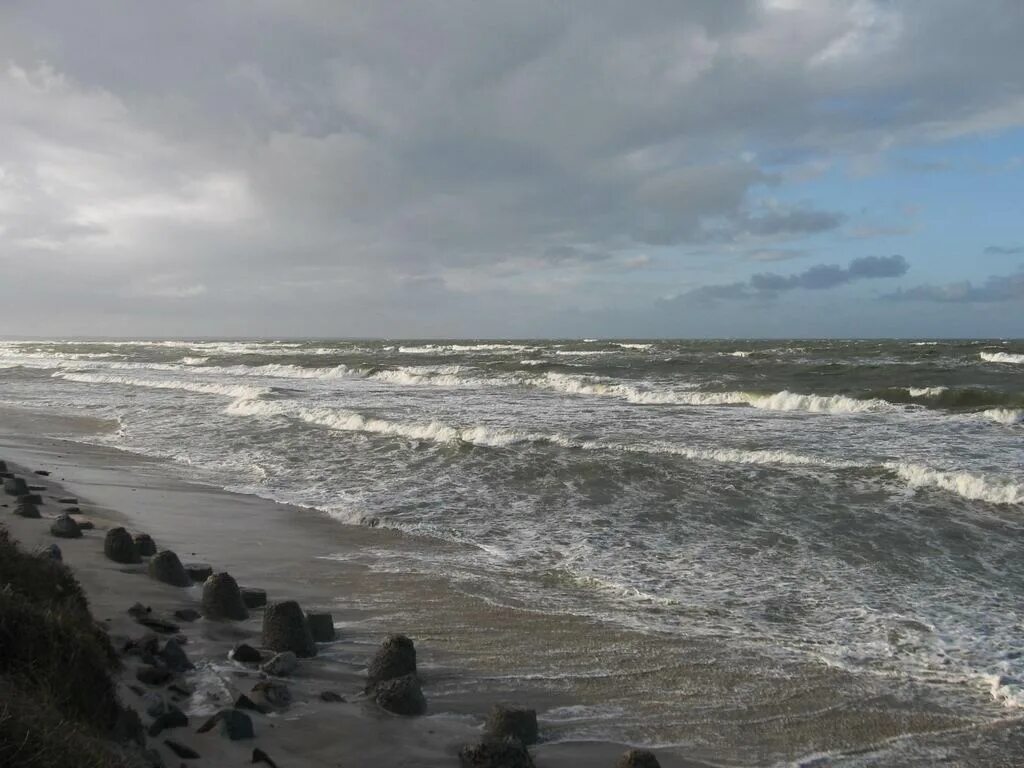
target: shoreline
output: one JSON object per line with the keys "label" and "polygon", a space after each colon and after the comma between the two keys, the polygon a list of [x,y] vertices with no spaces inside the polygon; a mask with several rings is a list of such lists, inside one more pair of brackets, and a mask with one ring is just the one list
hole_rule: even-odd
{"label": "shoreline", "polygon": [[[25,410],[18,419],[5,419],[9,427],[0,435],[0,454],[13,470],[44,487],[43,521],[10,516],[4,520],[25,550],[55,542],[87,594],[95,619],[104,622],[113,638],[139,637],[145,632],[126,611],[136,602],[164,617],[184,608],[199,609],[201,583],[181,589],[151,579],[142,565],[118,565],[103,556],[103,537],[107,528],[123,525],[133,532],[149,532],[159,548],[176,551],[183,562],[207,562],[236,576],[240,585],[266,590],[269,601],[297,599],[305,610],[326,610],[333,614],[338,637],[287,679],[295,702],[284,713],[252,716],[256,724],[256,740],[231,743],[215,734],[196,735],[194,726],[258,682],[260,674],[228,660],[228,651],[239,641],[259,646],[261,610],[253,610],[247,622],[177,622],[188,643],[183,647],[195,667],[186,679],[195,691],[177,705],[190,717],[190,727],[169,732],[179,742],[190,745],[202,756],[191,765],[247,764],[254,745],[262,749],[281,766],[335,766],[339,755],[356,755],[376,763],[423,766],[457,766],[460,747],[479,741],[491,704],[513,702],[534,707],[528,691],[505,696],[499,685],[493,696],[441,695],[433,707],[432,693],[458,687],[457,659],[446,653],[440,638],[415,637],[429,713],[419,717],[401,717],[382,712],[362,695],[366,664],[383,637],[366,626],[366,614],[374,610],[358,604],[359,569],[339,568],[339,560],[308,559],[308,526],[330,532],[329,540],[341,536],[356,548],[370,538],[401,538],[401,533],[341,525],[326,516],[301,515],[301,508],[175,479],[161,461],[79,441],[11,434],[10,422],[23,421],[14,431],[26,431],[39,417]],[[611,765],[630,745],[596,741],[543,742],[530,749],[537,766]],[[97,526],[76,540],[53,539],[48,525],[62,509],[55,497],[76,497],[83,516]],[[140,713],[148,728],[144,702],[126,668],[118,684],[122,702]],[[686,760],[672,749],[656,750],[663,767],[707,765]],[[289,558],[278,553],[261,568],[261,555],[269,547],[301,553],[304,561],[282,567]],[[323,703],[318,694],[333,690],[347,701]],[[403,632],[400,612],[379,618]],[[322,581],[324,569],[334,573],[335,578]],[[166,762],[177,759],[161,746]],[[51,474],[43,478],[33,474],[38,469]]]}

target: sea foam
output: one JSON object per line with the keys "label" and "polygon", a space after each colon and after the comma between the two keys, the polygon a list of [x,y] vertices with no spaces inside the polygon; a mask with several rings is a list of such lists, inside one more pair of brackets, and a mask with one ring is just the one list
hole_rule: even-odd
{"label": "sea foam", "polygon": [[995,504],[1024,504],[1024,485],[975,473],[963,471],[944,471],[921,465],[907,462],[887,462],[884,466],[905,481],[911,488],[934,487],[951,492],[966,499],[983,501]]}
{"label": "sea foam", "polygon": [[981,352],[980,355],[981,359],[988,362],[992,362],[1010,364],[1024,364],[1024,354],[1019,354],[1000,352],[993,353]]}

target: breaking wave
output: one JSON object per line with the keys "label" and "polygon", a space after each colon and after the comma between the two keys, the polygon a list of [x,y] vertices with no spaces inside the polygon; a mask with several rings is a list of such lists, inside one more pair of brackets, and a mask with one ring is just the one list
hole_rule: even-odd
{"label": "breaking wave", "polygon": [[135,378],[121,375],[74,373],[58,371],[53,373],[52,377],[80,383],[109,384],[158,389],[179,390],[237,398],[248,398],[255,399],[270,394],[270,389],[245,385],[231,385],[185,381]]}
{"label": "breaking wave", "polygon": [[993,353],[981,352],[980,356],[982,360],[989,362],[1012,364],[1024,364],[1024,354],[1019,354],[1000,352]]}
{"label": "breaking wave", "polygon": [[880,399],[856,399],[841,395],[822,396],[793,393],[788,391],[784,391],[771,395],[751,398],[749,404],[759,409],[779,411],[805,411],[813,413],[846,414],[868,413],[889,410],[893,408],[892,404]]}
{"label": "breaking wave", "polygon": [[954,493],[966,499],[984,501],[995,504],[1024,504],[1024,485],[1010,481],[997,479],[980,474],[962,471],[945,471],[907,462],[887,462],[884,466],[905,481],[911,488],[934,487]]}
{"label": "breaking wave", "polygon": [[995,408],[986,410],[981,413],[982,417],[998,423],[1010,426],[1024,424],[1024,409]]}

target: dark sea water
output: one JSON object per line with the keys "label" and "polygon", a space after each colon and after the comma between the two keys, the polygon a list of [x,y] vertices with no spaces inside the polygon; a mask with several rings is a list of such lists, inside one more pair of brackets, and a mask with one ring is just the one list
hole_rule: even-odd
{"label": "dark sea water", "polygon": [[[346,523],[401,529],[413,545],[365,554],[373,568],[443,579],[467,597],[549,618],[582,617],[599,630],[579,646],[603,649],[581,667],[526,670],[538,679],[557,679],[585,704],[543,714],[564,738],[618,738],[639,743],[686,743],[710,756],[729,750],[728,761],[768,764],[817,760],[811,743],[834,755],[904,749],[907,761],[928,747],[899,740],[907,734],[975,728],[1024,716],[1024,341],[482,341],[404,341],[0,342],[0,398],[5,404],[115,419],[120,428],[98,441],[177,462],[187,476],[303,506]],[[484,654],[483,642],[465,634],[466,653]],[[670,664],[658,666],[667,648],[687,649]]]}

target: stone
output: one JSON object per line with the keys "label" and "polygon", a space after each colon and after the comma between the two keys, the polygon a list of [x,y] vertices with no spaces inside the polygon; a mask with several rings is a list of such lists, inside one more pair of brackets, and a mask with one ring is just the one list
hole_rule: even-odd
{"label": "stone", "polygon": [[37,556],[50,559],[57,561],[62,561],[62,553],[58,545],[54,543],[46,545],[41,545],[36,552]]}
{"label": "stone", "polygon": [[222,620],[245,620],[250,616],[244,604],[236,581],[226,571],[212,575],[204,582],[201,609],[204,616],[209,619]]}
{"label": "stone", "polygon": [[104,542],[104,553],[109,560],[124,564],[133,564],[140,563],[141,559],[134,542],[128,532],[122,527],[117,527],[107,531]]}
{"label": "stone", "polygon": [[200,757],[199,753],[187,746],[172,740],[166,739],[164,742],[165,746],[173,752],[177,756],[182,759],[190,760],[197,759]]}
{"label": "stone", "polygon": [[283,601],[269,604],[264,611],[262,633],[262,646],[278,652],[290,651],[299,657],[311,657],[316,655],[317,650],[300,606],[296,601]]}
{"label": "stone", "polygon": [[298,668],[298,659],[295,653],[290,651],[285,651],[275,655],[268,661],[261,665],[260,669],[267,674],[274,676],[288,676]]}
{"label": "stone", "polygon": [[8,468],[5,461],[1,460],[0,461],[0,472],[4,473],[8,472]]}
{"label": "stone", "polygon": [[496,705],[491,711],[485,723],[484,731],[486,736],[500,739],[509,737],[517,739],[527,746],[537,743],[539,735],[536,711],[530,708],[501,705]]}
{"label": "stone", "polygon": [[149,717],[156,718],[167,712],[167,705],[163,696],[155,692],[148,692],[143,697],[143,704],[144,710]]}
{"label": "stone", "polygon": [[184,727],[188,727],[188,718],[181,710],[171,705],[164,713],[156,717],[154,721],[148,729],[148,734],[150,738],[154,738],[165,730]]}
{"label": "stone", "polygon": [[32,504],[39,505],[43,504],[42,497],[37,493],[27,493],[20,497],[24,501]]}
{"label": "stone", "polygon": [[251,762],[254,764],[265,764],[271,768],[278,768],[277,764],[262,750],[258,748],[254,748],[252,753]]}
{"label": "stone", "polygon": [[367,690],[373,688],[378,682],[416,673],[416,654],[413,641],[405,635],[395,634],[387,637],[383,642],[369,663],[367,675]]}
{"label": "stone", "polygon": [[132,743],[142,746],[145,742],[145,735],[141,720],[137,712],[131,708],[119,706],[117,712],[111,735],[114,741],[122,743]]}
{"label": "stone", "polygon": [[84,531],[87,530],[92,530],[95,528],[95,524],[90,520],[84,518],[80,519],[76,518],[75,519],[79,526],[80,530]]}
{"label": "stone", "polygon": [[323,691],[320,695],[320,699],[325,702],[332,703],[342,703],[346,702],[346,699],[338,693],[331,691]]}
{"label": "stone", "polygon": [[155,543],[151,536],[145,533],[134,534],[133,538],[139,555],[147,557],[155,555],[157,550]]}
{"label": "stone", "polygon": [[72,539],[82,537],[82,532],[77,522],[67,514],[61,514],[53,523],[50,528],[50,534],[56,537]]}
{"label": "stone", "polygon": [[57,499],[58,503],[62,504],[77,505],[79,501],[74,497],[62,497]]}
{"label": "stone", "polygon": [[324,612],[318,612],[316,613],[308,613],[306,616],[307,623],[312,637],[315,642],[330,642],[336,640],[336,635],[332,614]]}
{"label": "stone", "polygon": [[177,634],[181,628],[178,625],[163,618],[149,614],[145,614],[134,617],[137,623],[162,634]]}
{"label": "stone", "polygon": [[29,493],[27,484],[23,478],[14,476],[5,478],[3,482],[4,491],[9,495],[16,496],[22,496]]}
{"label": "stone", "polygon": [[251,717],[245,713],[237,709],[227,709],[220,712],[220,733],[231,741],[246,739],[250,739],[254,737],[254,731]]}
{"label": "stone", "polygon": [[50,471],[44,470],[36,470],[33,472],[37,475],[42,476],[48,476],[51,474]]}
{"label": "stone", "polygon": [[259,706],[264,706],[274,709],[284,709],[292,703],[292,695],[290,690],[284,683],[267,680],[258,682],[252,689],[249,695],[251,700]]}
{"label": "stone", "polygon": [[46,486],[40,485],[31,485],[31,484],[27,486],[30,492],[41,492],[46,490]]}
{"label": "stone", "polygon": [[213,574],[213,570],[210,565],[201,563],[187,563],[183,566],[193,582],[204,582]]}
{"label": "stone", "polygon": [[254,711],[265,714],[272,710],[270,707],[264,705],[260,705],[255,702],[249,697],[244,694],[240,694],[236,699],[233,706],[237,709]]}
{"label": "stone", "polygon": [[262,607],[267,604],[267,595],[265,590],[247,587],[241,587],[240,590],[244,603],[248,609],[253,609]]}
{"label": "stone", "polygon": [[174,612],[174,617],[182,621],[188,622],[192,622],[201,617],[201,613],[195,609],[189,608],[185,608],[183,609],[179,609]]}
{"label": "stone", "polygon": [[15,504],[12,510],[12,514],[29,519],[40,519],[41,515],[36,505],[25,500],[25,497],[21,497]]}
{"label": "stone", "polygon": [[500,739],[486,738],[477,744],[465,746],[460,750],[459,759],[461,768],[535,768],[526,746],[515,739]]}
{"label": "stone", "polygon": [[192,585],[192,581],[182,565],[177,555],[173,551],[165,550],[153,556],[149,563],[148,568],[150,577],[158,581],[177,587],[188,587]]}
{"label": "stone", "polygon": [[159,752],[155,749],[150,748],[145,750],[142,755],[143,761],[146,768],[167,768]]}
{"label": "stone", "polygon": [[142,666],[136,672],[136,679],[141,683],[152,686],[162,686],[169,682],[173,677],[173,673],[168,670],[153,666]]}
{"label": "stone", "polygon": [[160,650],[159,655],[165,666],[169,669],[175,672],[180,673],[194,668],[194,666],[188,658],[179,641],[173,638],[166,641],[164,647]]}
{"label": "stone", "polygon": [[641,749],[632,749],[622,754],[616,763],[616,768],[660,768],[660,764],[653,752]]}
{"label": "stone", "polygon": [[247,664],[262,662],[262,654],[256,649],[249,645],[244,643],[240,643],[235,646],[229,654],[229,658],[234,661]]}
{"label": "stone", "polygon": [[395,714],[409,716],[421,715],[426,712],[427,706],[418,678],[414,673],[379,682],[372,691],[374,700],[382,709]]}

